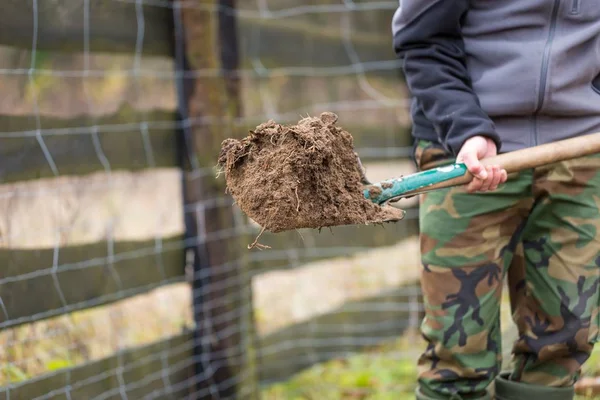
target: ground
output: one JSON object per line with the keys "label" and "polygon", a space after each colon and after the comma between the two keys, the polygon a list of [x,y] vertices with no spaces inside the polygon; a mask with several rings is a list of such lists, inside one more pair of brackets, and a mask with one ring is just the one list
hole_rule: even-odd
{"label": "ground", "polygon": [[[410,349],[415,348],[414,339],[422,346],[422,342],[415,337],[405,337],[367,353],[354,355],[344,360],[335,360],[324,364],[318,365],[298,374],[288,381],[271,386],[263,390],[264,400],[373,400],[414,400],[413,392],[415,387],[416,366],[414,354]],[[589,362],[588,374],[600,374],[600,349],[596,349],[592,358]],[[577,400],[600,398],[596,397],[577,396]],[[409,357],[403,356],[409,353]]]}

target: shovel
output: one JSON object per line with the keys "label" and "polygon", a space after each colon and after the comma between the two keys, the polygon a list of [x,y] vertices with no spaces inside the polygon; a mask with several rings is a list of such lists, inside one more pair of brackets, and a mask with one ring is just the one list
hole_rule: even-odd
{"label": "shovel", "polygon": [[[473,180],[473,175],[468,171],[465,163],[455,163],[419,172],[398,178],[394,178],[374,183],[368,181],[359,159],[359,165],[363,175],[363,191],[364,197],[379,205],[396,202],[404,198],[408,198],[420,194],[443,188],[465,185]],[[481,163],[485,166],[490,165],[498,165],[501,169],[505,169],[508,174],[597,153],[600,153],[600,132],[587,135],[531,147],[482,159]]]}

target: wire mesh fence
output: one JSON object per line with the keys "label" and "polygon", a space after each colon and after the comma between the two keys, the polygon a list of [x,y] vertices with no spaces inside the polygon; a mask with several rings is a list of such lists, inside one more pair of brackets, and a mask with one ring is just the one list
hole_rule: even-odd
{"label": "wire mesh fence", "polygon": [[[379,368],[407,379],[383,378],[376,391],[394,393],[410,390],[417,352],[412,342],[422,311],[418,285],[417,206],[411,199],[399,205],[410,210],[405,221],[386,227],[341,227],[320,232],[305,230],[261,237],[271,249],[247,251],[246,246],[261,230],[235,207],[214,167],[222,139],[242,136],[261,122],[295,123],[302,117],[328,111],[338,114],[338,124],[351,133],[370,178],[375,180],[412,172],[407,95],[391,44],[390,23],[397,1],[258,1],[64,0],[54,2],[16,1],[0,16],[0,164],[0,244],[0,399],[108,399],[293,398],[295,389],[282,384],[297,374],[309,382],[315,398],[326,398],[334,391],[350,396],[375,390],[364,369]],[[339,363],[364,366],[355,370],[339,369]]]}

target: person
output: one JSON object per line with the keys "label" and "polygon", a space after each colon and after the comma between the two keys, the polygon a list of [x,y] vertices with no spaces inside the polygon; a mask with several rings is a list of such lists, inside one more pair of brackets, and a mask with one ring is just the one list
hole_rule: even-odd
{"label": "person", "polygon": [[[454,162],[464,162],[475,178],[467,185],[428,192],[420,197],[420,243],[423,268],[421,280],[425,309],[421,332],[427,344],[418,360],[417,399],[535,399],[573,399],[574,387],[599,335],[600,243],[600,157],[592,156],[553,164],[509,175],[499,166],[482,167],[481,158],[564,139],[600,132],[600,3],[596,0],[400,0],[392,20],[393,43],[410,94],[414,159],[418,169],[424,170]],[[518,330],[518,337],[512,347],[511,369],[502,371],[500,307],[506,277],[513,320]]]}

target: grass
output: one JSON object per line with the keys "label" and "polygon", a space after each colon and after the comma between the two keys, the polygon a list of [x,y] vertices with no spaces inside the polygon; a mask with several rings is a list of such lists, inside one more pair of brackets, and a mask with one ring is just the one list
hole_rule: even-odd
{"label": "grass", "polygon": [[50,319],[3,330],[0,334],[0,387],[19,382],[57,370],[78,365],[113,355],[117,350],[151,343],[178,333],[186,326],[190,326],[193,322],[189,287],[185,284],[176,284],[157,289],[151,292],[105,306],[97,307]]}
{"label": "grass", "polygon": [[373,400],[405,400],[414,399],[415,378],[417,373],[416,364],[416,354],[413,350],[417,341],[421,346],[422,342],[415,334],[409,334],[393,342],[381,345],[366,352],[353,355],[344,359],[337,359],[314,366],[297,374],[288,381],[272,385],[264,389],[262,395],[265,400],[278,400],[282,399],[297,400],[333,400],[350,399]]}
{"label": "grass", "polygon": [[[357,354],[315,365],[292,376],[289,380],[264,387],[262,391],[262,398],[266,400],[407,400],[413,400],[417,376],[417,360],[419,352],[424,348],[425,342],[414,328],[401,337]],[[584,368],[584,377],[600,376],[600,346],[598,344]],[[502,301],[501,316],[503,331],[507,331],[512,327],[508,291],[504,289]],[[584,396],[576,396],[576,400],[600,399],[600,397]],[[505,332],[504,347],[509,350],[508,336]]]}
{"label": "grass", "polygon": [[[293,376],[290,380],[274,384],[263,389],[262,398],[266,400],[400,400],[414,400],[414,391],[416,383],[417,370],[416,363],[416,348],[423,348],[424,342],[413,331],[397,340],[362,353],[316,365]],[[585,375],[590,376],[600,375],[600,346],[597,346],[586,366]],[[576,400],[600,399],[600,397],[576,396]]]}

